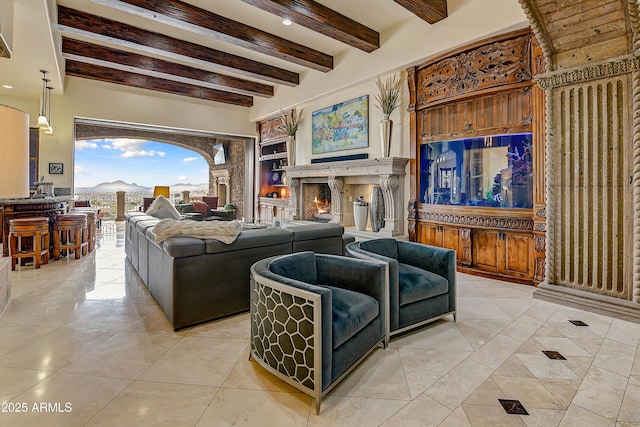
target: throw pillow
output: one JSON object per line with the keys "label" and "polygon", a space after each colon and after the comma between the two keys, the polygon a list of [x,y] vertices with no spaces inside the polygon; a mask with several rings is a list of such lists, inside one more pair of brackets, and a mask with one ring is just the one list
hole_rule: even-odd
{"label": "throw pillow", "polygon": [[182,218],[180,214],[171,203],[170,201],[163,196],[160,195],[153,201],[147,210],[146,213],[157,218],[164,219],[166,218],[178,220]]}
{"label": "throw pillow", "polygon": [[192,202],[192,203],[194,210],[194,212],[202,214],[204,216],[209,216],[209,208],[207,204],[203,202],[196,201]]}

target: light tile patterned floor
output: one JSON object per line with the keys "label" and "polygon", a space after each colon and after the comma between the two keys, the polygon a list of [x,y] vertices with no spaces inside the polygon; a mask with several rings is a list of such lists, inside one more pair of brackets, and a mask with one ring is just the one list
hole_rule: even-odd
{"label": "light tile patterned floor", "polygon": [[[392,340],[390,348],[377,350],[323,400],[321,414],[317,417],[310,398],[271,376],[248,358],[249,314],[243,314],[174,333],[135,272],[125,263],[123,234],[121,226],[118,233],[101,236],[95,252],[85,258],[54,261],[35,272],[30,266],[12,273],[13,300],[0,318],[0,426],[136,426],[155,425],[180,426],[455,426],[640,426],[640,325],[535,300],[530,287],[459,274],[458,323],[449,319]],[[530,415],[507,415],[497,399],[518,399]],[[567,360],[550,360],[542,350],[559,351]],[[569,320],[583,320],[589,327],[574,326]],[[27,412],[15,413],[26,406]]]}

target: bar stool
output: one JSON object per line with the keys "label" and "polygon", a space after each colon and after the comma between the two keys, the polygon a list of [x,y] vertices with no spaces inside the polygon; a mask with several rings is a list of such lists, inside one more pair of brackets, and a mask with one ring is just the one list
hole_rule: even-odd
{"label": "bar stool", "polygon": [[88,236],[87,238],[88,242],[88,251],[91,252],[94,250],[96,241],[96,230],[97,222],[96,220],[97,214],[95,209],[90,207],[74,207],[71,211],[72,215],[74,213],[86,214],[87,218],[87,222]]}
{"label": "bar stool", "polygon": [[59,260],[62,250],[65,256],[72,251],[74,251],[75,259],[80,259],[81,255],[86,255],[88,247],[88,239],[87,216],[85,213],[74,213],[57,215],[54,225],[53,246],[53,254],[55,260]]}
{"label": "bar stool", "polygon": [[[49,245],[50,241],[49,230],[49,219],[46,217],[33,217],[29,218],[19,218],[10,220],[9,235],[9,250],[11,258],[11,268],[14,272],[18,259],[33,258],[35,269],[40,269],[41,263],[48,264],[49,258]],[[30,239],[30,242],[22,240],[25,238]]]}

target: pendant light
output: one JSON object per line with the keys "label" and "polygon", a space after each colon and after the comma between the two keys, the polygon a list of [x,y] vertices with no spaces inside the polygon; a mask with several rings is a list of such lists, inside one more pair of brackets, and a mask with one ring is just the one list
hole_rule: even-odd
{"label": "pendant light", "polygon": [[51,104],[50,106],[51,98],[51,93],[52,87],[46,86],[47,92],[47,112],[46,116],[48,120],[48,125],[44,130],[44,134],[47,135],[53,135],[53,130],[51,118]]}
{"label": "pendant light", "polygon": [[49,72],[45,70],[40,70],[43,74],[43,84],[41,102],[41,106],[40,113],[38,118],[37,125],[40,129],[45,129],[49,127],[49,124],[46,113],[47,84],[50,80],[46,79],[46,74]]}

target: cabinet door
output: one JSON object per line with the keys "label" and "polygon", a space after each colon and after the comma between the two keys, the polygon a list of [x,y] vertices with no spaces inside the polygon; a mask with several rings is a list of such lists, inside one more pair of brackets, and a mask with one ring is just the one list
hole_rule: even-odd
{"label": "cabinet door", "polygon": [[440,232],[442,236],[442,242],[441,246],[445,248],[455,250],[456,254],[457,261],[462,261],[462,252],[459,246],[459,229],[454,227],[446,226],[440,226]]}
{"label": "cabinet door", "polygon": [[504,273],[510,276],[525,278],[533,278],[533,270],[534,256],[533,251],[532,236],[524,234],[514,233],[503,233],[503,243],[505,255],[504,262]]}
{"label": "cabinet door", "polygon": [[418,225],[417,242],[425,244],[435,246],[442,246],[442,237],[439,231],[439,225],[431,223],[424,223],[420,222]]}
{"label": "cabinet door", "polygon": [[500,231],[477,229],[473,231],[472,244],[472,260],[473,267],[491,272],[500,272],[504,263],[502,262],[504,250],[501,240],[501,235]]}

